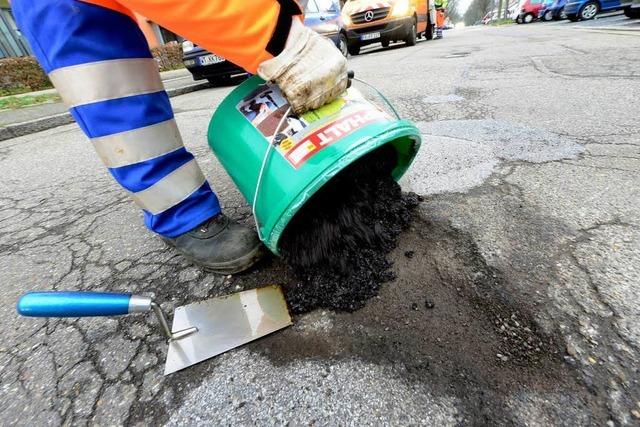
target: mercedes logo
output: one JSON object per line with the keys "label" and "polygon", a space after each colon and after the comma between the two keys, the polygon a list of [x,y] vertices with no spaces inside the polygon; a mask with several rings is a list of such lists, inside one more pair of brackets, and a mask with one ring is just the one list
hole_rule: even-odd
{"label": "mercedes logo", "polygon": [[374,16],[374,15],[373,11],[369,10],[370,11],[365,12],[364,17],[365,21],[368,22],[373,20]]}

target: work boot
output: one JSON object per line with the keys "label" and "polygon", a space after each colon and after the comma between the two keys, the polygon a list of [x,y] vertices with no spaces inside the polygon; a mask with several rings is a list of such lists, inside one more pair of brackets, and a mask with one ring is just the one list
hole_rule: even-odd
{"label": "work boot", "polygon": [[206,270],[221,274],[233,274],[246,270],[256,263],[263,255],[262,245],[254,231],[231,220],[223,214],[219,214],[186,233],[174,238],[162,237],[165,242],[174,247],[186,258],[195,264],[205,268]]}

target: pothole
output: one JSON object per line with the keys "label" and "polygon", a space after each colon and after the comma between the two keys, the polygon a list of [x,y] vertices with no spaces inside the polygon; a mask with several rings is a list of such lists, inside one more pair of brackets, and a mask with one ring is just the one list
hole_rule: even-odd
{"label": "pothole", "polygon": [[422,101],[427,104],[437,104],[462,101],[465,99],[459,95],[453,94],[448,94],[446,95],[435,95],[424,97]]}
{"label": "pothole", "polygon": [[394,281],[383,285],[378,296],[368,301],[364,309],[351,313],[330,313],[331,322],[320,316],[322,327],[314,328],[309,325],[288,330],[250,346],[251,350],[270,359],[272,363],[284,370],[292,364],[323,360],[334,363],[339,360],[361,360],[368,364],[402,366],[402,373],[408,382],[427,383],[432,393],[443,396],[453,396],[461,404],[465,422],[494,424],[517,423],[520,415],[506,408],[504,402],[514,403],[537,394],[564,396],[564,407],[550,404],[544,411],[544,418],[560,423],[569,412],[577,417],[593,421],[606,419],[592,403],[590,394],[575,378],[571,368],[563,363],[562,348],[555,338],[541,333],[529,314],[526,306],[514,304],[502,291],[506,287],[499,271],[486,265],[471,237],[454,229],[447,224],[420,219],[401,238],[391,257],[397,277]]}
{"label": "pothole", "polygon": [[462,58],[470,55],[471,52],[463,51],[459,52],[454,52],[450,54],[443,56],[443,58],[448,58],[446,59],[453,58]]}

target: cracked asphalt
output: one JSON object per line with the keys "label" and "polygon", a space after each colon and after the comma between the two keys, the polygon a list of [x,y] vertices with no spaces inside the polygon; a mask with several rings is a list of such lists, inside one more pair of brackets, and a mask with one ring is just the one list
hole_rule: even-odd
{"label": "cracked asphalt", "polygon": [[[0,417],[2,425],[209,425],[213,424],[418,425],[638,425],[640,418],[640,134],[638,113],[640,109],[640,43],[628,35],[580,31],[568,25],[530,25],[446,31],[444,40],[420,43],[415,47],[371,48],[349,61],[357,76],[379,87],[423,132],[423,147],[411,171],[402,180],[403,187],[425,196],[414,224],[400,239],[391,257],[397,277],[362,309],[352,314],[318,310],[295,318],[295,326],[170,376],[162,377],[166,346],[153,318],[140,315],[115,318],[49,319],[19,318],[14,307],[18,296],[29,290],[68,289],[124,291],[153,296],[167,308],[256,286],[296,280],[286,266],[272,257],[250,273],[229,277],[212,275],[191,266],[144,229],[139,212],[117,187],[74,124],[0,143],[0,304]],[[217,191],[228,214],[251,225],[250,209],[209,151],[205,138],[210,113],[232,88],[213,88],[171,99],[183,137]]]}

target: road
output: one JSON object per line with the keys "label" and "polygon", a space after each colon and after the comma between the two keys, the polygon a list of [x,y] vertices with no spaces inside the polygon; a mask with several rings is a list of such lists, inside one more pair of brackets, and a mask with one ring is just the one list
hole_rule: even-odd
{"label": "road", "polygon": [[[74,124],[0,143],[0,281],[3,285],[0,342],[0,412],[2,424],[201,425],[219,424],[414,425],[637,425],[640,416],[640,131],[638,127],[640,42],[634,35],[579,30],[572,25],[531,25],[446,31],[444,40],[418,43],[416,47],[373,48],[349,61],[357,76],[379,87],[423,132],[423,148],[401,185],[424,196],[417,218],[391,255],[397,277],[362,309],[351,314],[319,310],[296,318],[294,327],[165,378],[162,374],[165,345],[152,317],[47,320],[18,318],[13,307],[21,292],[37,289],[80,289],[130,291],[155,296],[166,308],[259,285],[295,280],[281,261],[268,259],[252,272],[230,278],[207,274],[191,266],[142,227],[140,213],[114,183]],[[171,99],[186,143],[195,154],[231,216],[252,223],[248,207],[208,149],[204,137],[211,112],[231,88],[212,88]]]}

